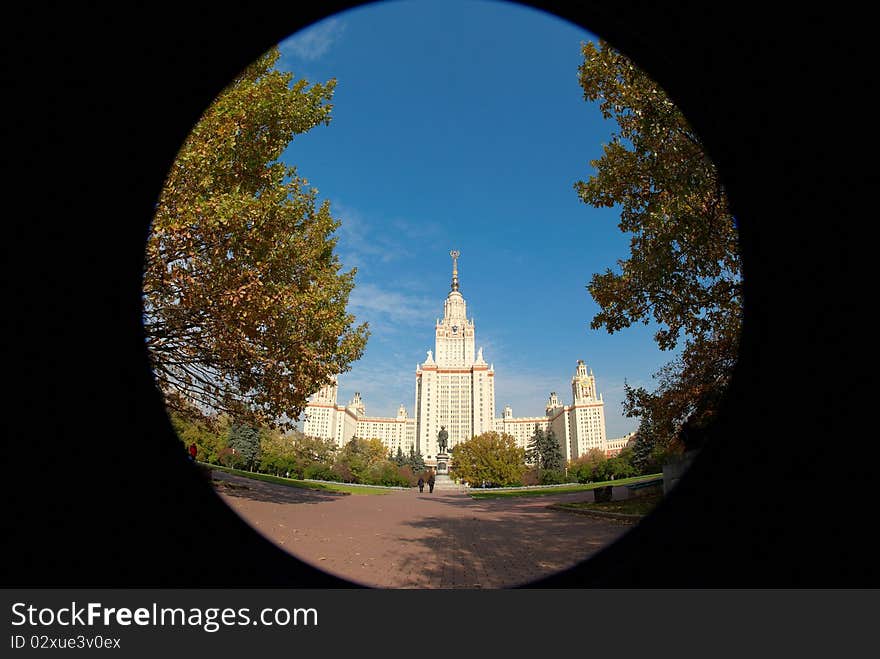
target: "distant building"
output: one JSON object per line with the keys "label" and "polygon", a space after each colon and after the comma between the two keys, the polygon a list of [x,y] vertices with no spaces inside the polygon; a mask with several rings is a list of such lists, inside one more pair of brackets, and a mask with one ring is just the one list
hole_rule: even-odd
{"label": "distant building", "polygon": [[368,417],[360,393],[356,392],[353,399],[345,406],[337,404],[338,382],[334,376],[332,384],[321,388],[308,403],[303,430],[305,435],[333,440],[341,447],[353,437],[368,438],[378,438],[395,454],[399,447],[406,455],[411,447],[415,447],[415,421],[407,416],[406,408],[401,405],[395,418]]}
{"label": "distant building", "polygon": [[620,438],[612,439],[607,441],[605,452],[606,457],[613,457],[619,454],[623,449],[629,447],[635,440],[636,434],[635,430]]}
{"label": "distant building", "polygon": [[484,360],[482,348],[476,351],[474,320],[467,318],[466,302],[459,290],[457,262],[460,253],[453,251],[452,285],[444,303],[444,316],[435,322],[435,351],[428,350],[426,360],[416,366],[414,418],[409,418],[402,403],[395,418],[368,417],[359,393],[345,406],[337,404],[338,379],[317,391],[306,406],[303,431],[306,435],[335,440],[340,447],[353,437],[378,438],[394,453],[400,448],[406,454],[412,448],[423,455],[428,466],[436,463],[437,435],[443,425],[448,433],[448,448],[490,430],[510,434],[519,446],[526,448],[537,426],[546,431],[552,430],[566,459],[571,460],[595,447],[607,452],[611,449],[605,433],[604,401],[597,391],[595,377],[582,360],[578,360],[571,382],[572,404],[563,406],[555,392],[551,393],[545,409],[545,417],[514,417],[509,404],[500,418],[495,418],[495,367]]}

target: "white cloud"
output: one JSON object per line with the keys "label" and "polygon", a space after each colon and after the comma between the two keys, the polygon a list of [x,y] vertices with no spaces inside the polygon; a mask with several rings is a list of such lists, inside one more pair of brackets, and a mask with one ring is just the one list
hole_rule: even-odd
{"label": "white cloud", "polygon": [[334,43],[338,41],[345,29],[345,25],[339,18],[331,18],[315,24],[295,34],[280,44],[280,50],[283,55],[292,55],[302,60],[313,61],[318,59],[325,55]]}
{"label": "white cloud", "polygon": [[389,324],[393,326],[404,325],[414,327],[424,327],[426,318],[430,319],[439,313],[437,302],[428,298],[404,294],[398,291],[387,290],[375,284],[361,282],[356,284],[349,298],[348,310],[354,313],[360,321],[367,321],[371,323]]}
{"label": "white cloud", "polygon": [[372,227],[370,223],[360,212],[337,201],[333,201],[331,209],[333,216],[341,222],[338,230],[339,240],[339,250],[344,264],[348,267],[355,266],[359,267],[371,261],[390,262],[410,255],[405,241],[393,239],[394,234],[387,233],[387,229],[379,229]]}

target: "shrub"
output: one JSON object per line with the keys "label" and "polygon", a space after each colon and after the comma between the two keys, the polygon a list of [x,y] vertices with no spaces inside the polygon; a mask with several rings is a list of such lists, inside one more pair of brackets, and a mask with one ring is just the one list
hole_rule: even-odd
{"label": "shrub", "polygon": [[607,458],[602,450],[593,448],[583,455],[572,461],[569,465],[569,475],[580,483],[587,483],[605,480],[604,476],[606,469]]}
{"label": "shrub", "polygon": [[229,447],[225,447],[219,452],[218,459],[220,464],[229,468],[233,468],[238,469],[244,466],[245,460],[241,455]]}
{"label": "shrub", "polygon": [[409,486],[409,480],[402,475],[397,465],[390,461],[385,460],[373,465],[368,469],[363,482],[374,485],[395,486],[400,486],[404,487]]}
{"label": "shrub", "polygon": [[339,462],[333,465],[331,469],[333,476],[330,480],[348,483],[354,482],[354,476],[347,464]]}
{"label": "shrub", "polygon": [[540,470],[537,468],[531,468],[525,472],[522,479],[523,485],[527,486],[531,486],[540,484]]}
{"label": "shrub", "polygon": [[307,479],[337,481],[339,476],[334,472],[332,467],[324,463],[318,462],[314,462],[307,465],[303,470],[303,478]]}
{"label": "shrub", "polygon": [[408,486],[412,487],[416,485],[418,478],[410,465],[404,464],[398,468],[398,472],[401,478],[405,481]]}
{"label": "shrub", "polygon": [[566,473],[562,470],[557,470],[545,469],[540,471],[540,484],[544,485],[557,484],[561,484],[567,482]]}

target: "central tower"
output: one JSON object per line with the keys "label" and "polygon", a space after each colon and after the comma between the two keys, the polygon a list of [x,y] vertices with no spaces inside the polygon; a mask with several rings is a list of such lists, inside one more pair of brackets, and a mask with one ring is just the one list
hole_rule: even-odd
{"label": "central tower", "polygon": [[444,316],[435,323],[435,355],[429,349],[426,361],[416,368],[416,397],[415,404],[417,449],[422,452],[428,464],[434,464],[437,451],[437,435],[443,425],[448,433],[448,445],[451,450],[456,444],[494,428],[494,369],[484,361],[481,348],[475,356],[475,330],[473,320],[467,318],[466,303],[459,289],[458,265],[459,251],[453,249],[450,253],[452,260],[452,277],[451,288],[444,303]]}
{"label": "central tower", "polygon": [[444,303],[444,315],[442,319],[437,321],[435,328],[435,357],[437,365],[443,367],[468,367],[473,365],[475,360],[475,338],[473,321],[467,319],[466,303],[459,289],[457,261],[460,254],[456,249],[450,252],[453,262],[451,289]]}

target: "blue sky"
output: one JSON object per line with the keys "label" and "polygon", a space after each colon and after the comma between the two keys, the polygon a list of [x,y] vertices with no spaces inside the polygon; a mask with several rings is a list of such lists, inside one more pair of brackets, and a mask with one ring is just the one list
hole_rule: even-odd
{"label": "blue sky", "polygon": [[629,238],[617,229],[617,209],[595,209],[580,202],[573,185],[593,172],[591,165],[616,126],[603,120],[596,106],[585,101],[577,81],[581,42],[597,38],[576,25],[534,9],[502,2],[414,0],[369,4],[326,19],[282,41],[279,68],[312,82],[337,78],[332,123],[296,137],[283,156],[316,188],[342,222],[337,250],[345,267],[359,270],[348,309],[373,330],[364,357],[340,378],[340,403],[360,390],[369,415],[392,416],[401,402],[413,413],[415,369],[433,347],[433,328],[451,284],[450,249],[458,249],[461,290],[476,325],[476,342],[496,371],[496,414],[508,403],[516,416],[542,415],[549,391],[557,391],[565,403],[571,403],[570,379],[580,358],[592,369],[605,400],[608,437],[617,437],[637,428],[637,420],[622,416],[623,382],[654,388],[653,373],[674,356],[660,351],[652,339],[656,327],[640,325],[612,335],[588,327],[598,308],[585,288],[593,273],[603,271],[628,255]]}

